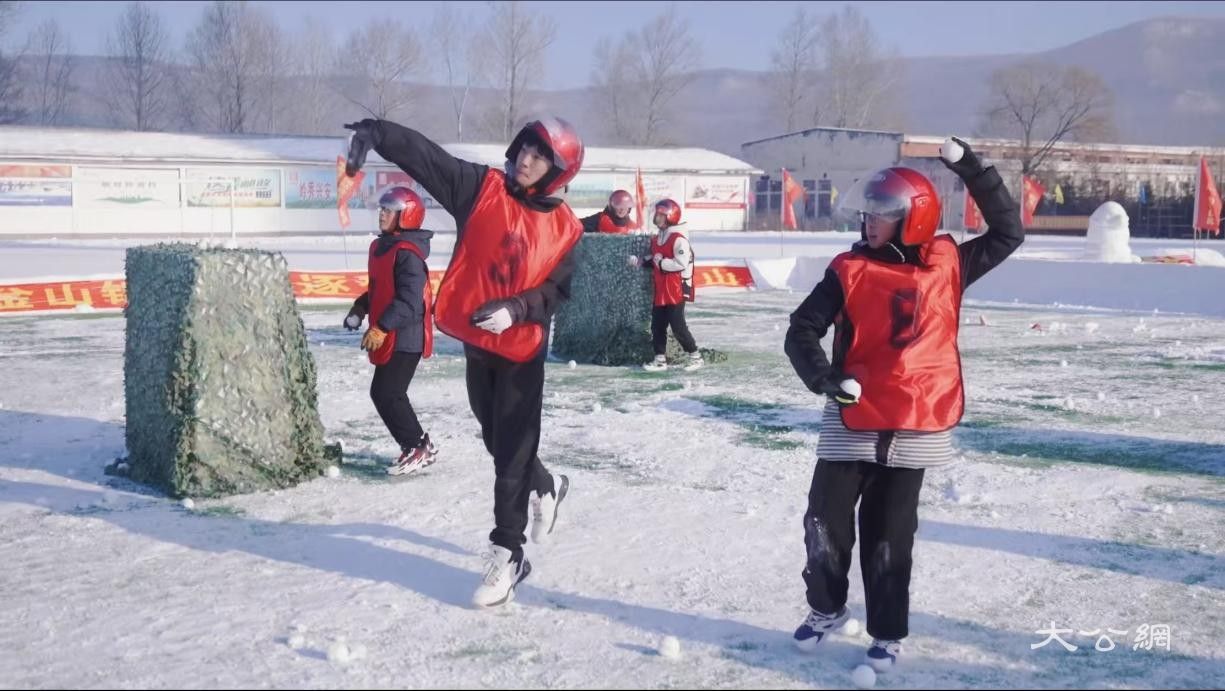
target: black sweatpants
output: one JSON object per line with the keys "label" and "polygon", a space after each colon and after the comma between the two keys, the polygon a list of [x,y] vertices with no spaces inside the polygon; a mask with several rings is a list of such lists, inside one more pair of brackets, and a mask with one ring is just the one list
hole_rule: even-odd
{"label": "black sweatpants", "polygon": [[485,447],[493,457],[495,469],[494,502],[495,527],[489,538],[493,544],[511,550],[515,558],[521,558],[528,518],[527,514],[531,490],[546,495],[554,490],[553,479],[538,457],[543,397],[545,352],[527,363],[517,363],[466,345],[467,364],[466,380],[470,406],[480,425]]}
{"label": "black sweatpants", "polygon": [[422,353],[394,352],[390,360],[385,364],[376,366],[370,389],[370,396],[379,414],[392,436],[405,452],[419,445],[424,433],[408,397],[407,392],[421,358]]}
{"label": "black sweatpants", "polygon": [[695,340],[689,330],[684,316],[685,302],[674,305],[654,306],[652,313],[652,336],[654,352],[658,356],[666,354],[667,336],[667,330],[670,325],[673,333],[686,353],[692,353],[698,350]]}
{"label": "black sweatpants", "polygon": [[879,639],[900,640],[908,635],[909,590],[914,536],[917,529],[917,506],[925,470],[890,467],[870,462],[835,462],[819,459],[814,472],[804,522],[807,564],[803,572],[809,606],[825,614],[837,613],[847,601],[851,552],[855,541],[855,504],[859,501],[860,562],[865,592],[868,634]]}

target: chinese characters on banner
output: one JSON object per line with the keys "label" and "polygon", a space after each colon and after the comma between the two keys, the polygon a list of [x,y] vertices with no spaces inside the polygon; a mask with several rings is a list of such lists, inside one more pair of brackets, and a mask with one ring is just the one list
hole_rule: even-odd
{"label": "chinese characters on banner", "polygon": [[[81,309],[121,309],[126,306],[126,284],[122,278],[115,279],[0,285],[0,314]],[[295,298],[356,298],[367,290],[367,272],[289,272]],[[733,287],[744,288],[752,285],[751,272],[745,267],[733,266],[697,266],[693,275],[697,287]],[[430,280],[436,295],[444,270],[430,271]]]}

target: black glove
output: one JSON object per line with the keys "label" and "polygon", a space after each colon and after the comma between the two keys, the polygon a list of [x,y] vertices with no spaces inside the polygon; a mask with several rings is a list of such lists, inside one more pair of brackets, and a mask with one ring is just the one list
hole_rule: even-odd
{"label": "black glove", "polygon": [[359,122],[343,125],[347,129],[352,130],[354,134],[350,141],[350,146],[346,162],[346,175],[351,178],[362,168],[370,150],[376,147],[380,140],[381,136],[377,120],[367,118]]}
{"label": "black glove", "polygon": [[344,327],[350,331],[355,331],[360,329],[362,323],[367,314],[365,309],[355,303],[348,312],[344,321]]}
{"label": "black glove", "polygon": [[820,392],[836,401],[842,407],[846,407],[858,403],[860,394],[856,391],[848,391],[842,386],[842,382],[847,381],[852,381],[857,388],[859,383],[852,379],[849,379],[840,374],[835,373],[830,376],[821,383],[818,388]]}
{"label": "black glove", "polygon": [[682,295],[685,300],[690,302],[694,301],[693,284],[691,280],[687,279],[682,279]]}
{"label": "black glove", "polygon": [[950,162],[941,155],[940,159],[944,165],[956,174],[964,181],[968,181],[976,177],[986,169],[979,156],[962,140],[956,137],[952,137],[953,141],[962,147],[964,151],[960,160],[955,163]]}

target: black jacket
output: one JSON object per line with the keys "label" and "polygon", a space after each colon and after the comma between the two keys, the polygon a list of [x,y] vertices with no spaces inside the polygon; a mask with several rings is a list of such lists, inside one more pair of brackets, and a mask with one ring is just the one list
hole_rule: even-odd
{"label": "black jacket", "polygon": [[[375,151],[386,160],[398,166],[423,186],[456,221],[457,245],[462,241],[466,224],[475,204],[489,167],[456,158],[419,132],[392,122],[379,120],[377,128]],[[513,315],[517,321],[527,320],[547,326],[561,303],[570,298],[570,281],[576,265],[575,252],[571,250],[540,286],[520,294],[518,313]],[[563,204],[559,198],[539,196],[528,197],[508,183],[507,192],[528,208],[549,213]]]}
{"label": "black jacket", "polygon": [[[419,353],[424,350],[424,319],[426,307],[423,298],[425,283],[429,280],[427,263],[412,252],[408,250],[397,253],[394,267],[395,297],[378,320],[377,326],[383,331],[397,331],[395,351]],[[394,234],[382,234],[377,238],[376,255],[382,256],[402,240],[406,240],[417,246],[425,257],[429,257],[431,239],[435,233],[427,230],[410,230]],[[369,313],[369,292],[357,297],[355,304],[365,312]]]}
{"label": "black jacket", "polygon": [[[790,327],[785,338],[785,350],[796,373],[811,391],[820,393],[822,384],[841,367],[842,359],[851,336],[849,329],[840,327],[836,333],[833,363],[828,358],[820,343],[844,304],[844,292],[836,274],[832,269],[827,269],[821,281],[790,317]],[[1024,242],[1024,233],[1017,206],[994,167],[988,167],[966,182],[967,188],[981,211],[988,228],[985,234],[958,246],[963,290],[1001,263]],[[854,244],[851,251],[878,261],[893,263],[918,263],[917,247],[905,247],[892,243],[874,251],[863,241]]]}

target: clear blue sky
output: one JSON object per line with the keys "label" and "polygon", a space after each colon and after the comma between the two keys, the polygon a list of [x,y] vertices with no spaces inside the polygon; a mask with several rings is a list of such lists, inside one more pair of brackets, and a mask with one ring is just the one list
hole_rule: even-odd
{"label": "clear blue sky", "polygon": [[[1143,19],[1161,16],[1225,16],[1224,2],[853,2],[870,19],[885,45],[905,56],[1035,52],[1053,48]],[[843,3],[710,1],[675,3],[702,48],[702,66],[766,69],[774,40],[799,3],[823,13],[837,10]],[[554,17],[560,29],[542,85],[547,88],[582,86],[589,81],[592,47],[601,35],[618,36],[667,9],[666,2],[561,2],[526,2],[527,7]],[[316,16],[334,30],[337,43],[346,31],[377,17],[395,17],[408,24],[427,28],[437,2],[290,2],[252,2],[270,12],[286,32],[296,31],[306,15]],[[55,18],[70,32],[75,52],[97,54],[104,52],[105,38],[124,6],[123,2],[26,2],[6,41],[11,45],[44,19]],[[174,45],[180,46],[207,2],[153,2],[171,29]],[[475,27],[481,23],[488,11],[486,2],[453,2]]]}

